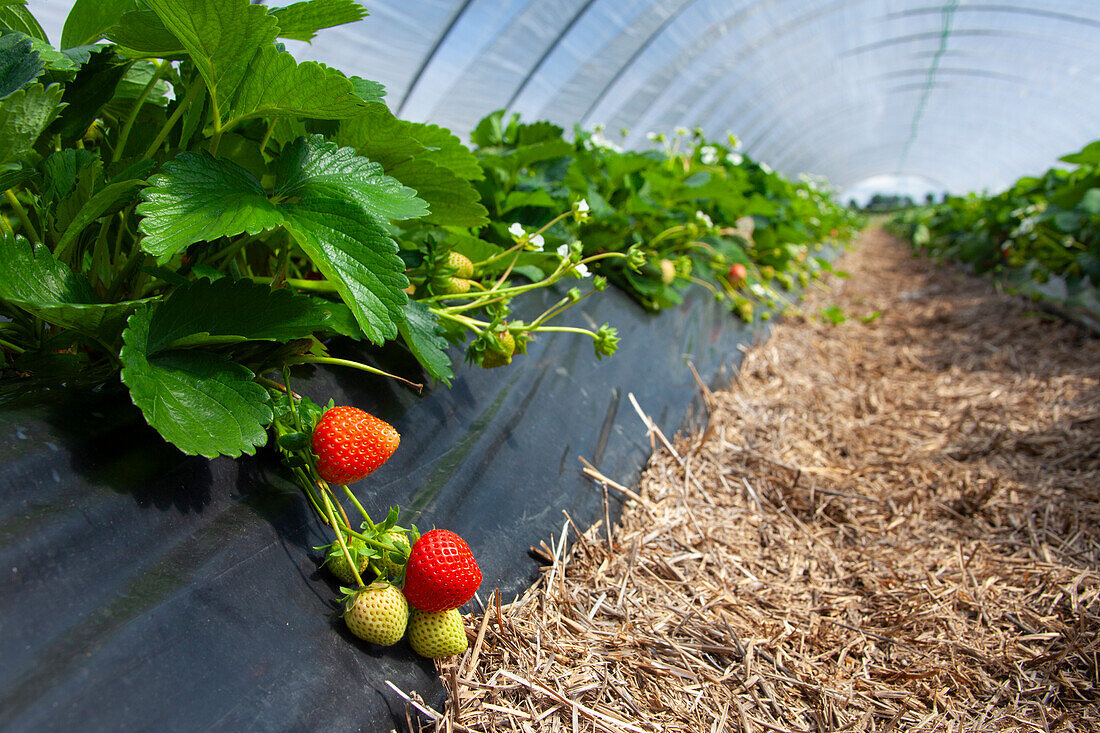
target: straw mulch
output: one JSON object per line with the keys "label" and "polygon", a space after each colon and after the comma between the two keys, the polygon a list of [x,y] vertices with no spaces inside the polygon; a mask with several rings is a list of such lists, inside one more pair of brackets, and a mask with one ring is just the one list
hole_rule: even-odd
{"label": "straw mulch", "polygon": [[[810,291],[801,316],[784,320],[766,343],[749,350],[739,377],[728,392],[705,394],[711,414],[705,432],[676,440],[673,453],[651,428],[656,450],[639,487],[618,487],[606,476],[602,487],[634,496],[608,538],[605,522],[586,530],[563,519],[562,533],[540,548],[547,562],[543,578],[520,601],[467,617],[472,649],[439,668],[451,695],[446,711],[426,711],[438,731],[1066,731],[1100,730],[1100,340],[1034,312],[1022,300],[993,292],[989,283],[918,259],[880,230],[870,230],[841,263],[853,276]],[[826,325],[814,314],[835,303],[850,319],[838,326]]]}

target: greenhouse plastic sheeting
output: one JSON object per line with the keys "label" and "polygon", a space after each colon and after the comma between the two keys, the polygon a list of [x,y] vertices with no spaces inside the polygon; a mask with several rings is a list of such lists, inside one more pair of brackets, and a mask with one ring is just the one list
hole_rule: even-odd
{"label": "greenhouse plastic sheeting", "polygon": [[[323,553],[313,549],[331,540],[270,450],[237,460],[185,457],[151,430],[120,389],[95,393],[59,390],[48,399],[0,405],[0,569],[0,730],[211,729],[389,730],[404,718],[404,705],[385,681],[441,706],[444,694],[431,662],[414,656],[405,641],[385,650],[352,638],[337,613],[338,585],[317,567]],[[394,382],[353,371],[315,371],[295,385],[316,400],[358,405],[391,422],[403,435],[393,459],[353,488],[376,519],[399,502],[422,531],[439,524],[467,538],[483,570],[482,601],[498,587],[507,603],[531,585],[540,567],[527,548],[559,538],[567,514],[584,528],[604,518],[603,491],[581,473],[580,455],[620,482],[635,479],[652,449],[644,425],[627,398],[630,392],[669,436],[685,423],[697,391],[688,360],[706,377],[724,384],[753,331],[699,291],[683,306],[653,317],[620,292],[613,290],[567,314],[574,326],[612,321],[623,335],[620,353],[598,363],[589,340],[559,335],[532,342],[529,354],[498,370],[459,369],[453,388],[429,387],[421,396]],[[419,368],[406,351],[393,346],[374,362],[397,373],[415,375]],[[533,315],[555,300],[548,293],[545,302],[525,304]],[[622,499],[611,491],[610,516],[617,516]]]}
{"label": "greenhouse plastic sheeting", "polygon": [[567,127],[604,124],[609,138],[630,148],[647,145],[646,132],[698,126],[716,140],[731,132],[741,137],[748,154],[791,176],[804,172],[823,175],[841,189],[878,174],[905,174],[928,178],[955,192],[1004,188],[1019,176],[1044,169],[1096,137],[1100,97],[1100,2],[1085,0],[979,2],[910,0],[404,0],[366,4],[373,14],[359,23],[319,35],[312,46],[289,44],[296,57],[317,59],[386,84],[390,107],[401,116],[446,125],[463,135],[487,112],[505,107],[530,120],[547,119]]}
{"label": "greenhouse plastic sheeting", "polygon": [[[994,3],[971,0],[614,0],[382,0],[364,3],[372,14],[361,22],[321,32],[311,45],[291,40],[286,44],[296,58],[320,60],[349,73],[385,83],[389,105],[400,117],[444,125],[464,137],[485,114],[505,107],[530,120],[546,119],[567,127],[605,125],[610,139],[629,148],[648,145],[647,132],[699,126],[714,140],[732,132],[741,137],[747,153],[792,177],[800,173],[822,175],[840,189],[880,175],[919,177],[952,192],[1000,190],[1020,176],[1043,170],[1096,137],[1100,92],[1100,3],[1095,0],[1006,0]],[[55,43],[70,2],[29,0]]]}

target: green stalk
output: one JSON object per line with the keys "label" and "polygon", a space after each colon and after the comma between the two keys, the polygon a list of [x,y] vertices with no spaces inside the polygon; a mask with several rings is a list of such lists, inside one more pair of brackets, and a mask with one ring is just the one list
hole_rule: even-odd
{"label": "green stalk", "polygon": [[371,529],[374,530],[375,526],[368,514],[359,501],[355,494],[346,485],[342,485],[342,488],[347,496],[349,497],[355,506],[360,512]]}
{"label": "green stalk", "polygon": [[25,349],[22,348],[5,340],[0,339],[0,347],[16,353],[21,354],[25,353]]}
{"label": "green stalk", "polygon": [[[338,291],[337,286],[326,280],[311,280],[295,278],[286,278],[283,282],[288,286],[297,289],[325,293],[333,293]],[[257,283],[272,284],[276,278],[269,277],[253,277],[253,281]]]}
{"label": "green stalk", "polygon": [[241,238],[233,242],[215,256],[215,261],[224,264],[240,253],[243,248],[252,243],[261,239],[264,233],[262,232],[257,234]]}
{"label": "green stalk", "polygon": [[39,243],[42,241],[32,224],[26,211],[12,189],[7,189],[4,194],[6,199],[18,217],[25,234],[32,243]]}
{"label": "green stalk", "polygon": [[0,213],[0,230],[11,235],[14,239],[15,233],[10,224],[7,220],[7,217]]}
{"label": "green stalk", "polygon": [[204,88],[204,84],[200,83],[196,83],[187,93],[185,97],[162,127],[156,138],[143,155],[143,159],[150,159],[164,142],[184,112],[194,100],[200,91]]}
{"label": "green stalk", "polygon": [[112,156],[112,162],[116,162],[121,159],[130,133],[138,115],[145,101],[158,81],[162,79],[167,70],[171,68],[170,61],[161,60],[150,80],[142,90],[134,103],[133,107],[124,124]]}
{"label": "green stalk", "polygon": [[430,308],[429,310],[434,314],[440,317],[462,324],[466,326],[476,333],[481,333],[482,328],[486,327],[490,324],[450,312],[445,309],[440,309]]}
{"label": "green stalk", "polygon": [[265,135],[261,143],[260,148],[261,153],[265,150],[268,143],[274,131],[278,118],[273,118],[269,125]]}
{"label": "green stalk", "polygon": [[336,537],[345,559],[349,566],[353,575],[358,583],[358,587],[364,587],[365,585],[352,558],[348,549],[342,533],[337,527],[331,501],[327,494],[321,494],[325,502],[325,508],[332,527],[336,530]]}
{"label": "green stalk", "polygon": [[556,326],[543,326],[536,329],[531,329],[540,332],[550,332],[573,333],[584,335],[594,338],[597,336],[592,331],[578,327]]}
{"label": "green stalk", "polygon": [[301,356],[287,361],[285,365],[290,366],[301,364],[325,364],[350,367],[356,369],[397,380],[415,388],[419,391],[423,389],[423,384],[416,383],[401,377],[358,362],[333,357]]}

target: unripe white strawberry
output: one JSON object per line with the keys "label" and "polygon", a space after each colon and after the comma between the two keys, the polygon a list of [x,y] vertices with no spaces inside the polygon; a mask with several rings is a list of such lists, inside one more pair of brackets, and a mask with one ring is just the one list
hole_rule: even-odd
{"label": "unripe white strawberry", "polygon": [[464,279],[468,279],[472,277],[474,272],[474,267],[472,261],[463,255],[453,251],[448,253],[447,263],[447,267],[455,269],[454,277]]}
{"label": "unripe white strawberry", "polygon": [[[356,584],[355,577],[339,543],[335,541],[329,546],[325,559],[324,565],[334,576],[346,584]],[[356,562],[357,569],[361,575],[366,571],[370,557],[362,553],[366,548],[365,543],[358,538],[348,536],[345,541],[352,559]]]}
{"label": "unripe white strawberry", "polygon": [[343,617],[350,631],[356,636],[366,641],[384,646],[392,645],[401,639],[405,633],[409,617],[409,607],[401,591],[389,582],[377,582],[348,596]]}
{"label": "unripe white strawberry", "polygon": [[442,658],[459,654],[466,650],[468,642],[461,614],[457,609],[438,612],[424,612],[413,609],[408,624],[409,642],[415,652],[423,657],[434,658]]}

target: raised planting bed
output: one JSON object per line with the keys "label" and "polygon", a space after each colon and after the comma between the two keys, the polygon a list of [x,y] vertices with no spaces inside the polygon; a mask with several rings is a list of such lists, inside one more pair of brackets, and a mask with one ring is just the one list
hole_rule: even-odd
{"label": "raised planting bed", "polygon": [[[240,460],[185,457],[151,430],[121,388],[89,392],[60,388],[0,405],[0,445],[8,459],[0,472],[3,591],[0,595],[0,721],[9,730],[134,728],[384,730],[404,719],[404,703],[384,684],[387,680],[436,704],[444,697],[432,662],[413,655],[406,641],[384,650],[355,639],[337,614],[338,584],[317,568],[322,554],[313,548],[331,541],[271,450]],[[399,502],[422,531],[438,523],[468,540],[484,573],[481,600],[498,587],[507,602],[533,582],[539,563],[526,550],[560,533],[565,511],[582,529],[604,518],[603,492],[580,472],[582,455],[609,477],[627,483],[635,478],[652,451],[627,393],[670,435],[688,422],[697,388],[688,360],[707,382],[724,383],[740,360],[739,346],[763,335],[765,328],[747,326],[700,290],[658,317],[645,312],[616,290],[569,315],[578,324],[612,320],[622,335],[621,350],[611,361],[595,362],[588,340],[548,336],[532,343],[528,354],[500,370],[460,369],[452,388],[439,387],[418,395],[390,380],[322,367],[297,385],[316,400],[358,405],[391,422],[402,434],[402,444],[389,462],[354,488],[372,515]],[[380,367],[415,370],[410,355],[395,347],[382,353]],[[611,490],[608,508],[613,522],[623,498]]]}

